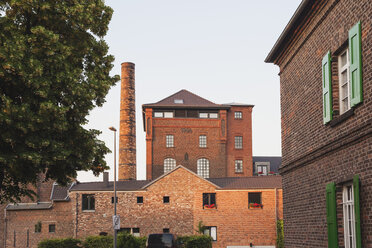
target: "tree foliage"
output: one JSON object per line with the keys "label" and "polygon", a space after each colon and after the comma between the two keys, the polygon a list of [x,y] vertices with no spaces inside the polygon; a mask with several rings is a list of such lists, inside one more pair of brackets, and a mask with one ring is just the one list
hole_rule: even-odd
{"label": "tree foliage", "polygon": [[113,56],[108,55],[108,46],[103,39],[107,31],[113,10],[104,4],[104,0],[0,0],[0,148],[0,202],[19,200],[21,196],[32,195],[29,185],[36,183],[40,174],[44,175],[45,180],[54,180],[63,185],[76,176],[77,170],[91,170],[96,174],[107,168],[103,156],[110,151],[97,137],[100,132],[96,130],[87,130],[83,128],[90,110],[103,104],[109,89],[119,80],[119,76],[110,76],[109,73],[112,68]]}

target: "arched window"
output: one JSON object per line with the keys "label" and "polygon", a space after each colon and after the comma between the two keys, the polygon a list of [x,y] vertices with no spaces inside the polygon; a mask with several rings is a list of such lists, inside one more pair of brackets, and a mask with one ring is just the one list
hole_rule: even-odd
{"label": "arched window", "polygon": [[176,167],[176,160],[172,158],[166,158],[164,161],[164,173],[166,173],[172,170]]}
{"label": "arched window", "polygon": [[209,160],[205,158],[202,158],[197,160],[197,174],[202,177],[205,178],[209,178]]}

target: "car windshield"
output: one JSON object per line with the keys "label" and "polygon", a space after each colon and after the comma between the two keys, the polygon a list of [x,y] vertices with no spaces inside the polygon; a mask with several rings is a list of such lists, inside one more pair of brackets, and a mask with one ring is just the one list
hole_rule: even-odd
{"label": "car windshield", "polygon": [[152,246],[154,245],[161,247],[170,247],[172,246],[172,242],[173,236],[172,234],[150,234],[148,240],[148,244]]}

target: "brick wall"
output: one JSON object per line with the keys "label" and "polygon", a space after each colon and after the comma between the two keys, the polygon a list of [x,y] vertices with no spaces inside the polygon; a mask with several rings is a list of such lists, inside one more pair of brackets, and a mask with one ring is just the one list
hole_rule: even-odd
{"label": "brick wall", "polygon": [[[326,221],[325,190],[326,184],[332,181],[339,181],[356,174],[360,174],[361,186],[360,194],[361,204],[362,235],[363,247],[369,247],[372,242],[372,226],[370,209],[372,201],[371,161],[372,147],[371,135],[372,57],[372,21],[370,17],[372,12],[372,2],[367,0],[356,1],[346,0],[333,0],[331,1],[317,1],[299,28],[291,35],[288,47],[284,49],[276,62],[280,67],[281,97],[282,127],[282,146],[283,162],[281,172],[283,176],[285,247],[327,247],[327,226]],[[340,122],[336,125],[323,125],[322,81],[321,60],[329,49],[333,55],[348,41],[348,30],[358,22],[362,21],[362,50],[364,102],[356,107],[352,116]],[[333,99],[334,109],[338,110],[337,99]],[[334,85],[338,75],[332,75]],[[334,64],[336,58],[333,58],[333,74],[335,73]],[[338,92],[336,83],[334,94]]]}
{"label": "brick wall", "polygon": [[[29,210],[7,211],[7,221],[8,219],[7,232],[6,247],[20,247],[24,248],[29,247],[34,248],[42,240],[46,238],[54,238],[71,237],[73,236],[73,232],[71,208],[71,202],[54,202],[52,209],[44,210]],[[35,225],[40,221],[42,224],[42,229],[40,233],[35,233]],[[49,233],[49,224],[56,224],[55,233]],[[28,242],[29,246],[27,246],[27,231],[28,233]]]}
{"label": "brick wall", "polygon": [[[127,192],[118,192],[118,213],[121,217],[121,228],[140,228],[140,236],[146,236],[151,233],[161,233],[164,228],[169,228],[171,233],[179,235],[189,235],[194,233],[200,220],[206,225],[217,226],[217,241],[213,243],[213,247],[225,247],[229,245],[249,245],[250,241],[257,245],[274,245],[276,236],[275,223],[275,203],[277,204],[278,217],[282,218],[282,211],[281,202],[282,192],[279,188],[276,194],[277,198],[275,202],[275,189],[255,190],[219,190],[212,184],[200,178],[183,168],[180,168],[154,182],[143,191]],[[85,192],[71,192],[72,204],[74,213],[78,202],[78,213],[74,215],[74,228],[79,238],[104,232],[112,233],[112,224],[113,206],[111,199],[113,192],[95,192],[96,207],[94,212],[81,212],[81,195]],[[263,209],[248,209],[248,192],[258,192],[262,192]],[[218,209],[203,209],[202,193],[216,193]],[[163,196],[170,196],[170,203],[163,204]],[[143,204],[137,204],[136,196],[143,196]]]}

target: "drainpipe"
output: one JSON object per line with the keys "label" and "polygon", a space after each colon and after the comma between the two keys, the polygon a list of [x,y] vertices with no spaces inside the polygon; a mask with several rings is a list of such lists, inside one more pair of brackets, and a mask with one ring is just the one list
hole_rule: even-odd
{"label": "drainpipe", "polygon": [[79,203],[79,195],[80,194],[76,193],[76,208],[75,213],[76,211],[75,216],[76,214],[75,227],[75,238],[77,238],[78,232],[78,220],[79,206],[78,201]]}
{"label": "drainpipe", "polygon": [[275,226],[276,236],[278,236],[277,230],[277,226],[276,228],[278,219],[277,215],[278,217],[277,208],[277,188],[275,188]]}
{"label": "drainpipe", "polygon": [[7,212],[5,207],[4,210],[4,238],[3,245],[4,243],[4,248],[6,248],[7,232]]}

